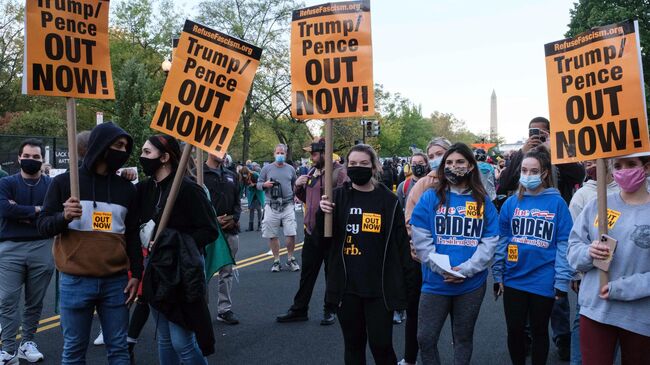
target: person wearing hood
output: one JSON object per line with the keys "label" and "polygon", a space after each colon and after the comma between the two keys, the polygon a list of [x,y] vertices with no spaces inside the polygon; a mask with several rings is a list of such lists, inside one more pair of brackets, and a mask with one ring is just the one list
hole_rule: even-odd
{"label": "person wearing hood", "polygon": [[[18,159],[21,169],[18,173],[0,180],[0,323],[2,334],[2,347],[0,353],[0,365],[19,364],[19,357],[33,363],[44,359],[34,340],[45,295],[53,273],[54,266],[51,255],[52,239],[44,236],[37,231],[36,221],[40,214],[47,190],[51,182],[50,178],[41,172],[44,148],[40,140],[28,139],[21,143],[18,152]],[[16,336],[19,331],[21,313],[18,306],[23,286],[25,291],[25,301],[22,316],[21,342],[17,347]]]}
{"label": "person wearing hood", "polygon": [[[569,264],[575,269],[584,273],[578,296],[580,307],[580,346],[583,363],[591,365],[608,365],[614,363],[616,343],[620,342],[621,365],[650,364],[650,267],[650,226],[647,221],[650,214],[650,196],[647,178],[650,173],[650,153],[646,152],[613,158],[609,161],[613,176],[620,188],[620,192],[607,195],[608,225],[608,236],[618,241],[614,252],[610,251],[610,246],[604,243],[598,227],[598,201],[593,200],[587,204],[576,220],[570,233],[567,257]],[[600,270],[595,266],[596,260],[610,260],[607,281],[603,285]]]}
{"label": "person wearing hood", "polygon": [[500,212],[500,239],[492,269],[495,283],[494,288],[495,299],[503,294],[504,308],[508,334],[507,341],[511,360],[514,365],[526,365],[526,324],[530,323],[532,341],[531,356],[533,365],[546,364],[549,350],[549,322],[555,299],[566,297],[573,272],[566,259],[567,242],[573,222],[566,203],[557,189],[553,187],[551,173],[552,167],[549,153],[543,145],[527,152],[521,163],[519,192],[506,200]]}
{"label": "person wearing hood", "polygon": [[[60,235],[55,241],[53,251],[54,261],[60,273],[60,295],[61,325],[64,338],[62,364],[84,364],[94,312],[98,313],[103,331],[109,364],[130,364],[127,344],[128,306],[136,296],[138,285],[143,269],[142,254],[138,240],[138,228],[136,212],[136,190],[132,183],[116,175],[116,171],[126,163],[133,148],[132,138],[115,124],[108,122],[97,126],[92,130],[89,140],[87,153],[79,170],[79,197],[71,197],[70,179],[69,172],[56,176],[48,190],[37,224],[40,234],[50,237]],[[128,278],[127,271],[132,272],[132,279]]]}
{"label": "person wearing hood", "polygon": [[[412,239],[418,258],[422,263],[422,284],[418,317],[418,341],[423,364],[440,364],[438,342],[445,320],[450,316],[454,338],[453,350],[454,364],[469,364],[471,360],[475,325],[485,293],[489,262],[492,260],[499,236],[497,210],[489,199],[480,179],[477,163],[470,148],[462,143],[455,143],[443,155],[437,174],[440,181],[435,189],[430,189],[422,195],[411,216],[411,229]],[[449,267],[445,268],[441,260],[447,260]]]}
{"label": "person wearing hood", "polygon": [[[143,300],[150,305],[157,325],[158,357],[161,365],[207,365],[206,357],[214,352],[215,340],[211,317],[206,299],[206,285],[204,264],[205,246],[215,241],[218,237],[217,217],[204,188],[198,185],[187,174],[183,178],[167,226],[155,242],[141,242],[149,250],[147,267],[143,279]],[[181,150],[178,141],[169,135],[159,134],[149,138],[143,146],[139,161],[144,172],[149,178],[137,184],[137,221],[139,225],[152,224],[157,225],[164,210],[181,157]],[[236,232],[236,226],[225,227],[231,232]]]}

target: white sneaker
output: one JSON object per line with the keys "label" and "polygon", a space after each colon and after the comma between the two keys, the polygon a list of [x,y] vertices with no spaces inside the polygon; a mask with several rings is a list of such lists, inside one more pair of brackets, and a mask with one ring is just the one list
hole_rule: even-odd
{"label": "white sneaker", "polygon": [[17,357],[23,359],[27,360],[27,361],[32,363],[44,360],[43,354],[39,351],[35,342],[31,341],[26,341],[21,344],[19,348]]}
{"label": "white sneaker", "polygon": [[290,258],[292,259],[288,260],[287,265],[290,270],[291,271],[295,272],[300,270],[300,267],[296,261],[295,258]]}
{"label": "white sneaker", "polygon": [[16,354],[10,354],[5,351],[0,351],[0,365],[17,365],[19,364],[19,360]]}
{"label": "white sneaker", "polygon": [[100,331],[98,335],[94,341],[93,344],[96,346],[100,346],[105,344],[104,342],[103,333],[100,329]]}

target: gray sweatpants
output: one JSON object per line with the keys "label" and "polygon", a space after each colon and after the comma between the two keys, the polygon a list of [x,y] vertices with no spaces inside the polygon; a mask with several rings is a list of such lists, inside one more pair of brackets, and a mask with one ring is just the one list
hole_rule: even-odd
{"label": "gray sweatpants", "polygon": [[[233,265],[224,266],[219,272],[218,281],[218,302],[217,306],[218,314],[222,314],[231,310],[232,306],[232,302],[231,293],[233,277]],[[233,258],[235,258],[238,250],[239,242],[239,236],[224,233],[231,251]]]}
{"label": "gray sweatpants", "polygon": [[449,314],[451,314],[454,356],[453,365],[465,365],[470,364],[473,348],[473,335],[475,325],[486,290],[485,283],[480,288],[468,293],[456,296],[437,295],[425,293],[421,294],[419,306],[417,339],[419,344],[422,363],[426,365],[432,364],[437,365],[441,364],[438,348],[438,342],[442,328]]}
{"label": "gray sweatpants", "polygon": [[22,317],[22,341],[32,341],[35,335],[42,310],[44,297],[54,270],[54,266],[52,254],[52,239],[21,242],[6,241],[0,242],[0,323],[2,327],[2,350],[12,353],[16,352],[16,336],[19,328],[21,317],[17,311],[22,290],[24,285],[25,295],[24,311]]}

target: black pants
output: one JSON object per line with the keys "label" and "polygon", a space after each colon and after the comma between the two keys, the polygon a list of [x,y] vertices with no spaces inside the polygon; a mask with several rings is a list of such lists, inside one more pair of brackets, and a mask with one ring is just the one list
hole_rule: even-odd
{"label": "black pants", "polygon": [[508,333],[508,346],[509,352],[513,365],[526,365],[526,340],[525,331],[526,323],[529,322],[532,340],[531,355],[533,365],[541,365],[546,364],[549,350],[549,335],[548,330],[549,322],[554,302],[554,298],[542,296],[515,289],[506,286],[503,295],[505,315]]}
{"label": "black pants", "polygon": [[363,298],[350,294],[346,294],[338,311],[338,316],[344,339],[345,351],[344,356],[346,365],[366,365],[366,344],[368,341],[376,365],[393,365],[398,362],[392,344],[393,312],[386,309],[383,298]]}
{"label": "black pants", "polygon": [[408,306],[406,312],[405,336],[404,359],[407,363],[415,364],[417,358],[419,347],[418,345],[417,334],[418,311],[420,298],[420,289],[422,282],[421,264],[413,260],[414,267],[417,273],[417,295],[412,298],[409,298]]}
{"label": "black pants", "polygon": [[[301,255],[302,259],[302,269],[300,277],[300,286],[294,298],[294,303],[290,309],[294,311],[303,313],[307,313],[313,290],[323,262],[325,266],[325,274],[327,277],[328,265],[328,256],[329,252],[328,248],[323,245],[318,245],[311,235],[305,232],[304,238],[304,242]],[[324,304],[324,310],[332,313],[336,313],[336,307],[332,305]]]}

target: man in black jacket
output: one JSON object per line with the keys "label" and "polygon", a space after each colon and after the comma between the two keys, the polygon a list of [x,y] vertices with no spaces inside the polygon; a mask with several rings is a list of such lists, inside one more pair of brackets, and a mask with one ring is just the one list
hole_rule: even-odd
{"label": "man in black jacket", "polygon": [[[512,154],[509,165],[502,172],[499,179],[499,186],[497,194],[508,194],[518,189],[521,164],[526,153],[534,148],[549,142],[550,124],[548,119],[541,117],[535,117],[529,123],[529,138],[521,149]],[[558,349],[559,358],[564,361],[568,361],[570,356],[570,311],[568,299],[565,297],[555,301],[551,317],[551,325],[553,332],[553,339]],[[578,163],[569,163],[565,164],[554,165],[553,178],[555,185],[568,205],[573,195],[575,187],[583,183],[585,176],[585,171],[582,165]]]}
{"label": "man in black jacket", "polygon": [[[210,153],[204,167],[204,183],[210,194],[210,198],[222,230],[228,243],[233,259],[237,252],[239,244],[239,221],[241,212],[240,199],[240,189],[237,175],[230,170],[224,167],[224,159]],[[235,326],[239,321],[232,311],[232,303],[231,292],[233,276],[233,265],[224,266],[219,272],[218,284],[218,302],[217,307],[218,313],[217,320]]]}

